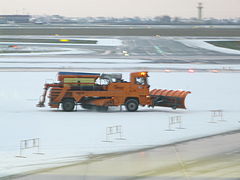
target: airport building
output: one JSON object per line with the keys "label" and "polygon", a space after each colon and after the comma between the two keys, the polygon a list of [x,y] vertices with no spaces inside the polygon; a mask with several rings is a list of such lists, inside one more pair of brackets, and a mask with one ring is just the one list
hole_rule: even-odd
{"label": "airport building", "polygon": [[29,15],[0,15],[0,23],[29,23],[30,21],[31,16]]}

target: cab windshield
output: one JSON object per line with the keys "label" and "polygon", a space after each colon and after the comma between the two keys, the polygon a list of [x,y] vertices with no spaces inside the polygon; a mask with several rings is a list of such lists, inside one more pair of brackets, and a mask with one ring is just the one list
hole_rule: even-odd
{"label": "cab windshield", "polygon": [[135,79],[135,83],[139,85],[148,85],[148,82],[146,77],[138,77]]}

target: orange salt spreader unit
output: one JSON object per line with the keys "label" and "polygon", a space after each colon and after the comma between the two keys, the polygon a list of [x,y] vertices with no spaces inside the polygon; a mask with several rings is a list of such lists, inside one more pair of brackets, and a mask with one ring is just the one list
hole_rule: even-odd
{"label": "orange salt spreader unit", "polygon": [[186,110],[185,103],[185,97],[192,92],[176,90],[178,91],[158,89],[149,90],[150,86],[148,83],[148,72],[135,72],[130,74],[130,81],[126,81],[122,79],[122,74],[118,73],[107,74],[93,73],[69,72],[58,72],[58,83],[45,84],[44,88],[44,92],[39,101],[36,107],[44,107],[47,94],[49,99],[49,106],[52,108],[58,108],[61,106],[64,111],[73,111],[77,105],[81,105],[83,109],[88,109],[100,111],[107,111],[109,106],[125,106],[127,111],[133,112],[137,110],[139,106],[145,106],[152,107],[156,106],[169,107],[173,109],[181,108]]}

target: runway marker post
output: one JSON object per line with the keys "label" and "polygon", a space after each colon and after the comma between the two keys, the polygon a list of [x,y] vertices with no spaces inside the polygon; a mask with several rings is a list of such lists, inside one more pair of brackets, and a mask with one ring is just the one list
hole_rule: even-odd
{"label": "runway marker post", "polygon": [[33,149],[38,151],[32,154],[37,154],[42,155],[45,153],[40,153],[40,138],[35,138],[31,139],[21,140],[20,142],[19,155],[15,157],[22,158],[26,158],[26,156],[23,156],[23,152],[27,150],[28,149]]}
{"label": "runway marker post", "polygon": [[102,142],[112,142],[112,137],[118,135],[120,136],[114,139],[121,140],[125,140],[127,139],[123,138],[123,134],[122,127],[121,125],[115,125],[117,126],[112,126],[106,127],[106,137],[104,141]]}
{"label": "runway marker post", "polygon": [[[171,116],[173,117],[169,117],[168,128],[166,131],[175,131],[176,128],[177,129],[186,129],[182,127],[182,120],[181,116]],[[175,129],[173,129],[174,127]]]}
{"label": "runway marker post", "polygon": [[225,121],[227,121],[223,119],[223,111],[221,110],[210,110],[211,114],[211,121],[210,119],[209,123],[217,123],[217,121],[223,121],[221,122]]}

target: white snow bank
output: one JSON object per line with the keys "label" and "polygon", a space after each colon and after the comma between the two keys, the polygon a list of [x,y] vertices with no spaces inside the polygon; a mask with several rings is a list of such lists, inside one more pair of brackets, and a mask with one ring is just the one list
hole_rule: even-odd
{"label": "white snow bank", "polygon": [[[136,65],[139,63],[148,62],[148,60],[134,59],[111,59],[93,58],[65,58],[59,57],[61,58],[55,57],[43,57],[45,58],[39,57],[33,57],[35,58],[29,57],[3,57],[0,59],[0,63],[27,63],[25,62],[30,63],[88,63],[88,66],[91,66],[93,62],[94,63],[100,63],[98,64],[107,63],[128,63],[132,63]],[[102,65],[103,68],[106,65]]]}
{"label": "white snow bank", "polygon": [[[82,50],[70,48],[56,48],[48,47],[48,49],[44,49],[41,47],[35,47],[34,49],[28,48],[22,48],[24,49],[17,51],[19,52],[11,53],[0,53],[0,56],[8,56],[6,57],[13,56],[25,56],[29,55],[33,56],[46,55],[51,55],[72,54],[70,55],[77,54],[88,54],[93,52],[94,51],[86,50]],[[23,53],[20,51],[33,51],[31,52]],[[41,52],[36,52],[38,51],[43,51]]]}
{"label": "white snow bank", "polygon": [[121,68],[130,69],[128,68],[137,69],[150,69],[159,68],[156,70],[160,71],[161,70],[167,72],[172,72],[178,70],[184,69],[187,71],[188,69],[199,70],[218,70],[218,72],[225,72],[225,70],[240,70],[240,65],[212,64],[162,64],[154,63],[150,60],[134,59],[112,59],[90,58],[92,59],[86,58],[69,58],[43,57],[45,58],[39,57],[30,58],[28,57],[2,57],[0,60],[0,68],[12,68],[10,67],[19,68],[44,68],[74,68],[84,68],[88,69],[93,68],[106,68],[110,69]]}
{"label": "white snow bank", "polygon": [[[68,46],[118,46],[122,45],[122,40],[118,39],[102,38],[84,38],[74,37],[76,38],[69,36],[71,37],[61,36],[52,37],[54,36],[45,37],[42,37],[30,36],[32,37],[27,37],[27,38],[28,39],[35,39],[33,38],[42,39],[61,39],[65,38],[69,40],[90,40],[97,41],[97,43],[95,44],[87,44],[89,43],[84,44],[70,43],[72,42],[65,43],[67,42],[61,43],[43,43],[25,42],[21,42],[21,40],[20,40],[17,42],[1,42],[0,44],[13,44],[30,45],[37,45],[41,44],[48,45]],[[15,36],[10,36],[10,38],[13,38]],[[16,37],[17,38],[21,38],[21,37]],[[22,37],[23,38],[26,38],[26,37]],[[1,35],[0,37],[1,39]]]}
{"label": "white snow bank", "polygon": [[97,45],[102,46],[121,46],[122,44],[122,40],[118,39],[103,38],[99,39],[101,38],[71,38],[69,39],[78,40],[95,40],[97,41]]}
{"label": "white snow bank", "polygon": [[181,40],[175,40],[179,42],[180,42],[189,47],[196,48],[201,48],[213,51],[215,51],[228,54],[236,54],[240,55],[240,51],[226,48],[220,47],[215,46],[204,41],[209,41],[211,40],[197,39],[183,39]]}
{"label": "white snow bank", "polygon": [[[16,56],[16,55],[20,56],[33,55],[31,56],[38,55],[47,55],[68,54],[86,54],[94,52],[90,50],[86,50],[78,49],[77,48],[77,47],[85,46],[118,46],[122,45],[122,41],[119,39],[99,38],[94,38],[96,39],[90,38],[84,38],[68,36],[43,36],[39,37],[33,36],[11,36],[8,38],[17,38],[22,39],[20,38],[27,39],[35,39],[33,38],[42,39],[57,39],[55,40],[66,38],[70,40],[93,40],[98,42],[95,44],[79,44],[71,43],[71,41],[68,43],[43,43],[25,42],[21,42],[21,40],[18,41],[20,42],[0,42],[0,45],[10,45],[8,44],[15,45],[20,45],[24,46],[20,49],[16,49],[15,51],[19,51],[20,52],[10,53],[0,53],[0,56]],[[42,51],[44,52],[39,52],[21,53],[21,51],[27,51],[25,50],[32,51]],[[76,47],[76,48],[63,48],[63,47],[67,46]],[[38,45],[40,46],[31,47],[27,47],[30,45]],[[44,48],[40,45],[49,46]],[[7,37],[1,36],[0,37],[1,38],[5,38]],[[54,46],[59,46],[57,47],[52,47]]]}

